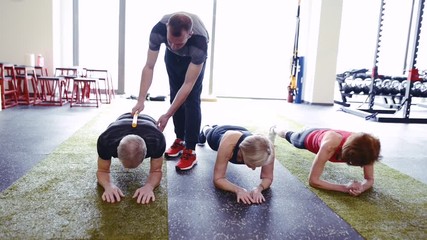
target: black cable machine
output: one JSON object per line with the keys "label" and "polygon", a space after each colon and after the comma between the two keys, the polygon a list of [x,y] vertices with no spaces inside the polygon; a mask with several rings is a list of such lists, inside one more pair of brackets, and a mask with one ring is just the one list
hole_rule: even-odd
{"label": "black cable machine", "polygon": [[[378,96],[377,90],[374,83],[374,80],[384,76],[378,75],[378,55],[380,46],[384,12],[385,0],[381,0],[377,41],[375,52],[374,65],[371,75],[372,79],[372,83],[369,90],[367,107],[362,107],[366,104],[366,100],[358,109],[352,109],[349,104],[341,103],[344,107],[341,108],[342,111],[362,117],[363,117],[367,120],[372,120],[380,122],[405,123],[427,123],[427,118],[410,117],[413,94],[411,90],[414,86],[414,83],[421,80],[417,67],[418,48],[425,4],[425,0],[419,0],[417,12],[417,20],[415,24],[414,41],[412,47],[412,54],[409,60],[405,59],[405,65],[408,61],[409,71],[406,72],[407,76],[406,89],[400,97],[399,103],[393,103],[386,106],[388,108],[374,108],[375,104],[375,97]],[[414,6],[414,0],[413,2],[408,37],[408,42],[406,54],[408,51],[410,32],[412,28],[412,22]]]}
{"label": "black cable machine", "polygon": [[298,52],[299,30],[300,24],[300,10],[301,0],[298,0],[298,5],[296,19],[296,27],[294,41],[293,52],[291,69],[291,73],[290,82],[288,86],[288,95],[287,100],[290,104],[294,102],[294,97],[302,93],[300,93],[301,89],[297,87],[297,82],[298,66],[300,65],[299,61]]}

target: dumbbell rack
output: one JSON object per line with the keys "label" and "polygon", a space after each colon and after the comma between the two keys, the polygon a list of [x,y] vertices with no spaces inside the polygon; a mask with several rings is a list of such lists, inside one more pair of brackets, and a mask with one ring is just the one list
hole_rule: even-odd
{"label": "dumbbell rack", "polygon": [[[407,123],[427,123],[427,118],[418,118],[410,117],[412,98],[411,90],[415,81],[420,81],[418,70],[416,66],[418,54],[418,48],[422,23],[424,8],[425,4],[425,0],[419,0],[418,4],[417,19],[415,30],[415,35],[410,62],[406,87],[406,91],[401,102],[396,106],[392,105],[397,109],[375,109],[375,98],[378,94],[375,89],[373,83],[371,84],[368,98],[367,107],[361,107],[354,109],[345,105],[340,109],[343,111],[358,116],[363,117],[367,120],[374,120],[380,122]],[[372,70],[372,80],[373,80],[379,77],[378,70],[378,55],[380,46],[384,12],[385,0],[381,0],[381,4],[379,18],[379,22],[377,39],[377,43],[375,51],[374,66]],[[411,22],[412,18],[413,11],[411,14]],[[410,25],[409,29],[411,29]]]}
{"label": "dumbbell rack", "polygon": [[[339,104],[346,107],[350,107],[352,102],[353,103],[365,104],[370,95],[369,95],[372,82],[374,85],[375,97],[382,97],[385,103],[380,103],[376,102],[375,104],[390,109],[398,109],[402,106],[400,104],[404,95],[402,88],[403,84],[407,82],[407,77],[403,76],[381,76],[373,81],[371,80],[372,73],[368,72],[368,69],[354,69],[337,75],[336,80],[341,99],[341,101],[335,99],[333,103]],[[397,110],[377,110],[386,113],[391,112],[393,113]],[[353,97],[366,97],[365,101],[361,101],[360,98],[352,100]],[[347,99],[352,99],[351,102]]]}

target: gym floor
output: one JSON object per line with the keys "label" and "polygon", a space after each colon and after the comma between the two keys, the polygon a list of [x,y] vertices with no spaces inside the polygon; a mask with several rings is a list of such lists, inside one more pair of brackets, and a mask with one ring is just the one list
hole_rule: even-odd
{"label": "gym floor", "polygon": [[[169,235],[171,239],[183,239],[197,235],[206,237],[237,234],[236,238],[244,236],[236,230],[240,226],[233,226],[233,219],[225,218],[221,211],[233,211],[241,215],[233,217],[254,217],[268,220],[270,227],[259,234],[260,238],[264,236],[277,238],[303,238],[311,236],[319,236],[332,227],[341,239],[347,238],[351,239],[362,238],[351,227],[338,217],[296,179],[280,164],[276,168],[275,183],[287,190],[286,194],[276,188],[274,194],[285,196],[290,205],[283,206],[278,197],[272,197],[270,202],[266,204],[266,209],[275,209],[275,211],[265,211],[261,208],[253,210],[236,205],[223,207],[220,211],[212,211],[205,199],[210,199],[219,205],[222,201],[212,185],[210,177],[213,161],[200,163],[193,170],[179,175],[174,168],[175,161],[167,161],[169,216]],[[322,106],[303,104],[292,104],[280,100],[230,99],[219,98],[217,102],[202,102],[203,117],[202,124],[229,124],[258,126],[267,130],[271,125],[283,125],[270,116],[279,114],[295,122],[306,126],[339,128],[351,131],[364,131],[372,133],[380,138],[382,145],[383,163],[426,184],[427,178],[426,172],[427,168],[423,148],[426,141],[427,127],[423,124],[383,123],[371,121],[340,111],[340,105]],[[42,160],[59,145],[100,112],[102,108],[70,108],[66,105],[62,107],[45,107],[19,106],[1,111],[0,116],[1,147],[0,156],[0,192],[9,187],[18,179],[26,174],[37,163]],[[146,107],[147,112],[156,118],[169,106],[169,102],[147,102]],[[132,108],[134,101],[118,96],[112,104],[118,115],[123,112]],[[213,151],[207,151],[206,146],[197,148],[199,159],[214,159]],[[243,173],[237,169],[230,168],[230,175],[238,181],[257,181],[246,176],[237,176]],[[206,216],[198,222],[199,226],[188,232],[182,231],[178,225],[191,226],[199,216]],[[172,142],[174,138],[172,121],[170,121],[165,131],[168,144]],[[307,232],[297,228],[301,223],[299,219],[310,225],[321,225]],[[199,195],[180,187],[193,182],[192,189],[203,189]],[[175,204],[179,200],[189,196],[189,194],[194,194],[186,204]],[[284,223],[283,213],[295,216],[292,221]],[[185,211],[186,207],[194,209],[197,205],[197,211]],[[216,232],[219,226],[223,233]],[[279,179],[289,180],[282,183]],[[260,222],[254,222],[254,228]],[[270,235],[263,235],[268,230]],[[290,229],[298,229],[294,233]],[[286,225],[289,229],[283,229]]]}

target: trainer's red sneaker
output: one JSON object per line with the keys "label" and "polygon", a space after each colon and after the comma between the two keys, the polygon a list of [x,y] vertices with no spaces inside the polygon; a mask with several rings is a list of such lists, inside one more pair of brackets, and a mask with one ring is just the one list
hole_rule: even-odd
{"label": "trainer's red sneaker", "polygon": [[185,148],[185,146],[184,141],[183,141],[180,139],[176,139],[170,148],[165,151],[165,156],[168,157],[176,157],[180,155]]}
{"label": "trainer's red sneaker", "polygon": [[176,169],[179,170],[183,171],[184,170],[190,170],[196,164],[197,164],[196,154],[195,154],[194,150],[188,149],[184,149],[181,157],[179,161],[176,165]]}

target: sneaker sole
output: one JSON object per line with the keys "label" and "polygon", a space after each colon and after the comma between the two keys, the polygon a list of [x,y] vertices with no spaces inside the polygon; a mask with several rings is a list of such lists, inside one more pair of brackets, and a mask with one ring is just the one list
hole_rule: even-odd
{"label": "sneaker sole", "polygon": [[195,160],[192,165],[186,168],[180,168],[177,166],[175,166],[176,170],[180,171],[184,171],[192,169],[197,163],[197,160]]}
{"label": "sneaker sole", "polygon": [[180,151],[179,152],[175,154],[171,154],[165,153],[165,157],[170,158],[174,158],[180,156],[182,154],[182,150]]}

